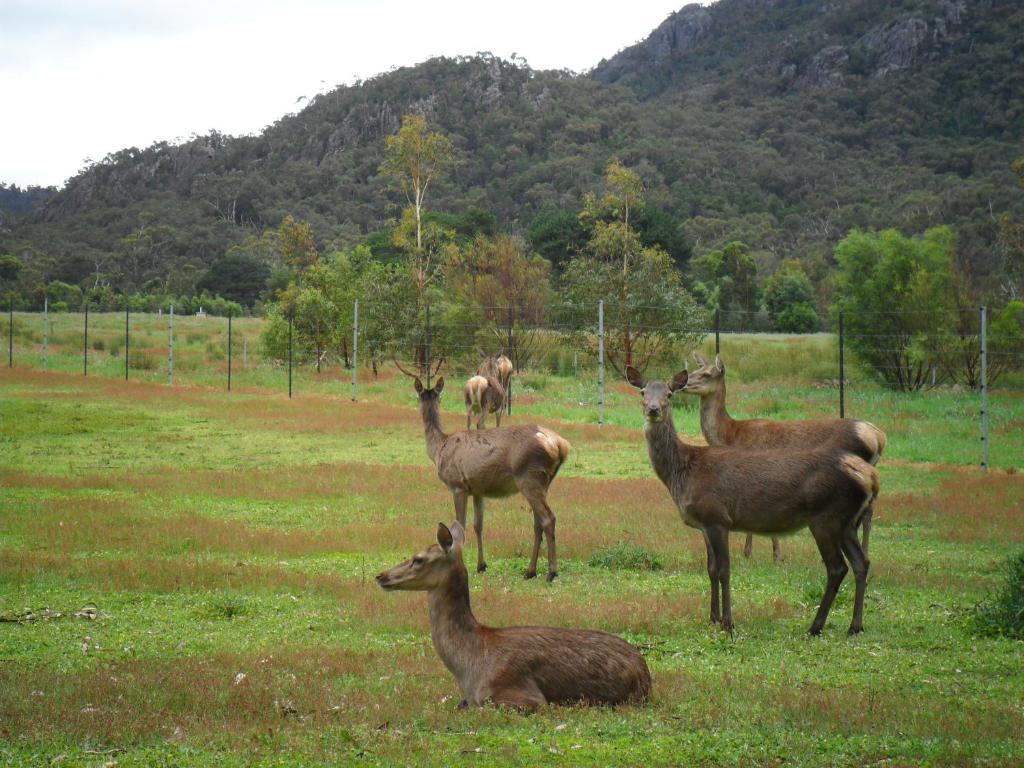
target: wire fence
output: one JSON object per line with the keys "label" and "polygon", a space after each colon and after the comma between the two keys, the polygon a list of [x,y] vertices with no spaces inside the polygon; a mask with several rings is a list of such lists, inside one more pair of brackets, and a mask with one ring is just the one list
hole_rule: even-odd
{"label": "wire fence", "polygon": [[544,318],[528,317],[509,307],[477,307],[470,311],[426,307],[411,319],[391,307],[375,307],[356,302],[341,327],[329,329],[330,343],[322,350],[303,336],[294,317],[287,320],[287,346],[269,355],[264,342],[268,324],[263,319],[193,315],[78,312],[7,312],[0,323],[11,366],[175,384],[185,382],[232,388],[254,388],[294,394],[296,388],[344,394],[357,401],[365,388],[375,397],[382,395],[382,381],[396,368],[421,377],[428,387],[438,374],[460,383],[477,373],[484,359],[504,353],[515,367],[504,407],[510,413],[521,405],[530,416],[558,416],[600,424],[635,424],[635,401],[621,381],[628,362],[653,376],[670,376],[697,352],[711,359],[719,353],[739,394],[728,403],[735,417],[801,418],[830,416],[864,418],[917,438],[904,452],[912,460],[990,466],[993,436],[998,438],[999,466],[1015,467],[1024,461],[1024,347],[1021,320],[981,306],[942,316],[924,309],[837,316],[835,332],[800,335],[765,332],[764,313],[698,312],[679,317],[658,307],[620,307],[613,303],[557,309]]}

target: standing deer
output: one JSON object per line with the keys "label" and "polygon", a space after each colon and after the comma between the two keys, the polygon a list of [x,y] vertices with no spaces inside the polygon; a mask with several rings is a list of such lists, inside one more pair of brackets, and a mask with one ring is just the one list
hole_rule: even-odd
{"label": "standing deer", "polygon": [[506,405],[510,406],[510,394],[511,378],[514,371],[514,367],[510,358],[501,352],[496,357],[496,362],[498,370],[500,374],[500,378],[505,394]]}
{"label": "standing deer", "polygon": [[[693,355],[701,367],[689,376],[684,393],[700,395],[700,420],[702,432],[709,445],[734,447],[748,449],[810,449],[822,446],[835,446],[855,454],[871,464],[876,464],[886,445],[886,434],[869,422],[849,419],[835,419],[784,421],[763,419],[735,420],[730,417],[725,406],[726,393],[725,368],[719,355],[710,365],[698,352]],[[868,555],[873,510],[870,506],[862,517],[862,550]],[[748,534],[744,548],[744,556],[751,557],[753,535]],[[780,558],[779,539],[772,537],[773,557],[777,562]]]}
{"label": "standing deer", "polygon": [[444,378],[440,377],[433,389],[425,389],[419,378],[415,378],[415,389],[418,395],[425,432],[427,453],[436,467],[438,476],[452,491],[457,519],[464,527],[468,498],[472,495],[474,506],[474,527],[477,539],[478,573],[486,570],[482,541],[485,498],[499,498],[521,493],[530,505],[534,516],[534,540],[531,558],[525,578],[535,578],[542,535],[547,538],[548,582],[557,577],[555,529],[556,517],[547,502],[547,491],[571,448],[570,443],[552,430],[536,425],[527,425],[447,434],[442,430],[439,409],[439,399],[444,387]]}
{"label": "standing deer", "polygon": [[532,711],[548,703],[613,704],[644,701],[650,693],[651,681],[647,664],[636,648],[617,636],[594,630],[526,626],[493,628],[479,624],[470,608],[468,577],[462,555],[466,531],[458,521],[448,527],[438,524],[436,543],[375,578],[382,589],[427,591],[432,642],[438,654],[457,681],[464,698],[459,707],[489,702]]}
{"label": "standing deer", "polygon": [[467,430],[470,429],[472,413],[478,414],[477,429],[483,429],[487,413],[495,413],[496,427],[500,427],[503,410],[505,405],[506,391],[503,374],[500,365],[500,359],[508,360],[503,355],[499,358],[486,356],[478,368],[477,374],[468,380],[464,389],[464,400],[466,408]]}
{"label": "standing deer", "polygon": [[[809,450],[772,450],[752,451],[723,447],[690,446],[679,439],[673,424],[670,397],[687,386],[687,371],[678,372],[670,382],[646,381],[638,370],[628,365],[626,372],[628,382],[641,390],[647,443],[652,466],[676,503],[685,524],[703,531],[707,553],[707,566],[711,587],[711,621],[732,630],[728,534],[732,530],[765,535],[786,535],[809,526],[827,570],[827,586],[809,633],[819,635],[850,564],[856,579],[855,605],[849,635],[863,630],[863,607],[869,564],[856,535],[856,526],[879,492],[878,470],[858,456],[835,446]],[[719,613],[719,588],[723,607]]]}

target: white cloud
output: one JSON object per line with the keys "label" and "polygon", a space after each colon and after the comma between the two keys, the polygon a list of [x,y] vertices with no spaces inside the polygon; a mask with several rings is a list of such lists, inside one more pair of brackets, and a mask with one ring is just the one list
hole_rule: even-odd
{"label": "white cloud", "polygon": [[640,0],[629,5],[525,0],[516,4],[442,0],[432,2],[349,0],[294,0],[290,3],[234,0],[163,3],[125,0],[0,0],[0,180],[21,184],[61,184],[80,169],[86,157],[97,159],[120,149],[217,130],[231,134],[252,133],[299,107],[297,98],[437,55],[465,55],[487,50],[506,58],[515,52],[536,68],[584,70],[645,36],[681,3],[677,0]]}

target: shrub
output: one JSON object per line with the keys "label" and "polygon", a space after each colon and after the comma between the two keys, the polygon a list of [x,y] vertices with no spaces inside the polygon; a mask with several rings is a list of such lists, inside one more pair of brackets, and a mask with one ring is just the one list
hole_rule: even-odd
{"label": "shrub", "polygon": [[93,340],[91,345],[94,350],[99,351],[104,351],[106,348],[106,344],[102,338],[98,338]]}
{"label": "shrub", "polygon": [[656,571],[662,569],[663,565],[658,557],[641,546],[623,543],[619,543],[611,547],[596,552],[590,557],[588,564],[592,567],[599,567],[616,570]]}
{"label": "shrub", "polygon": [[776,326],[779,331],[790,333],[810,333],[817,330],[819,322],[817,312],[811,304],[804,302],[788,305],[776,317]]}
{"label": "shrub", "polygon": [[1005,579],[1002,587],[986,600],[975,607],[973,622],[976,630],[979,634],[987,636],[999,636],[1017,639],[1024,639],[1024,550],[1007,559],[1004,568]]}
{"label": "shrub", "polygon": [[157,365],[155,359],[149,354],[143,351],[131,351],[129,355],[129,367],[133,369],[149,371],[156,370]]}

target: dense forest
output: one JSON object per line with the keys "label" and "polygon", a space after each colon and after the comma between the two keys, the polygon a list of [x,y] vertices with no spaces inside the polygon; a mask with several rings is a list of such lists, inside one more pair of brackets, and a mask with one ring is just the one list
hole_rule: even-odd
{"label": "dense forest", "polygon": [[[594,234],[579,222],[588,193],[599,192],[614,159],[641,179],[645,201],[634,222],[644,244],[665,250],[698,300],[714,303],[719,289],[714,257],[738,242],[762,284],[785,269],[809,276],[822,317],[834,291],[835,245],[851,231],[896,228],[911,236],[945,224],[956,231],[956,262],[977,293],[995,294],[1005,288],[1006,249],[1000,245],[1001,222],[1024,219],[1024,198],[1011,165],[1024,149],[1024,6],[1014,0],[848,0],[831,4],[804,0],[722,0],[710,6],[689,5],[669,17],[648,39],[598,64],[589,74],[533,70],[521,59],[505,60],[486,54],[464,58],[438,58],[321,94],[255,136],[231,137],[214,132],[185,142],[124,149],[86,167],[60,191],[0,189],[0,250],[21,264],[8,275],[26,306],[40,299],[40,286],[56,281],[85,290],[222,294],[249,305],[288,284],[287,276],[273,276],[282,258],[264,255],[267,233],[278,232],[288,217],[307,224],[320,254],[364,245],[382,263],[399,257],[393,236],[405,204],[394,177],[382,172],[386,137],[396,134],[404,115],[417,114],[451,143],[454,163],[431,190],[431,210],[466,238],[497,231],[520,236],[560,274]],[[232,289],[249,262],[237,261],[242,253],[259,263],[261,286]]]}

